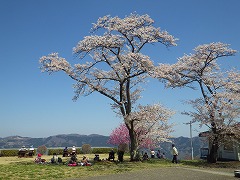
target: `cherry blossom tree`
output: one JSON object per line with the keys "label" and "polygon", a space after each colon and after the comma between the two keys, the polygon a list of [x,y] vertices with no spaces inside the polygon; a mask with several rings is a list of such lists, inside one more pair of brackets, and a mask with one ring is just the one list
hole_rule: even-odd
{"label": "cherry blossom tree", "polygon": [[[134,121],[129,120],[128,115],[130,115],[134,104],[140,97],[141,89],[139,84],[145,82],[146,78],[149,77],[149,72],[153,72],[155,67],[150,57],[141,53],[142,49],[148,44],[160,43],[168,47],[172,46],[176,46],[176,39],[167,32],[153,26],[154,22],[148,15],[139,15],[134,13],[124,18],[106,16],[99,18],[97,22],[93,24],[92,35],[84,37],[73,49],[73,51],[83,62],[73,66],[64,58],[59,56],[58,53],[52,53],[46,56],[40,57],[41,71],[51,73],[59,71],[63,71],[76,82],[74,86],[75,90],[74,100],[78,99],[79,96],[87,96],[94,92],[97,92],[108,98],[112,101],[112,108],[119,109],[126,125],[128,129],[131,143],[130,152],[131,150],[131,160],[134,160],[135,155],[134,153],[137,147],[136,140],[136,133],[134,130]],[[88,54],[91,58],[89,61]],[[87,59],[86,62],[82,59]]]}
{"label": "cherry blossom tree", "polygon": [[216,162],[218,148],[221,144],[234,138],[240,138],[239,118],[240,116],[240,75],[239,71],[235,69],[224,72],[216,62],[221,58],[235,55],[236,51],[229,48],[229,44],[225,44],[218,42],[220,43],[214,43],[201,45],[195,48],[193,54],[182,56],[184,57],[179,58],[177,63],[172,65],[162,64],[159,66],[155,72],[157,77],[166,82],[167,87],[179,87],[186,86],[194,89],[199,88],[202,95],[202,97],[187,102],[192,105],[194,111],[188,112],[184,112],[184,114],[191,116],[193,120],[192,122],[200,122],[200,126],[205,125],[210,129],[208,136],[211,145],[210,148],[210,155],[209,162]]}
{"label": "cherry blossom tree", "polygon": [[[149,149],[159,146],[160,141],[161,142],[170,141],[169,138],[170,138],[170,134],[173,130],[172,131],[173,124],[170,124],[168,121],[170,118],[174,113],[174,112],[170,110],[163,107],[162,105],[158,104],[153,104],[155,105],[150,105],[144,106],[140,105],[138,106],[136,111],[132,112],[131,113],[128,117],[134,124],[134,130],[136,134],[137,147],[136,150],[140,148],[151,148]],[[108,142],[111,144],[117,145],[127,143],[127,145],[130,141],[129,133],[128,129],[125,124],[121,124],[119,127],[112,131]]]}
{"label": "cherry blossom tree", "polygon": [[[126,125],[126,124],[122,123],[124,124],[120,124],[116,129],[114,129],[110,135],[108,142],[109,144],[116,145],[118,146],[122,144],[126,144],[128,145],[130,144],[130,140],[129,131]],[[137,137],[138,147],[149,148],[154,148],[154,142],[153,144],[152,139],[150,139],[146,137],[143,138],[145,139],[138,138],[144,135],[145,131],[146,130],[140,130],[138,127],[137,133],[136,131]],[[142,134],[140,133],[143,132]],[[138,151],[138,148],[137,149]]]}
{"label": "cherry blossom tree", "polygon": [[123,123],[118,126],[120,127],[118,127],[112,131],[109,138],[108,143],[113,145],[128,144],[130,143],[129,131],[127,127],[124,123]]}

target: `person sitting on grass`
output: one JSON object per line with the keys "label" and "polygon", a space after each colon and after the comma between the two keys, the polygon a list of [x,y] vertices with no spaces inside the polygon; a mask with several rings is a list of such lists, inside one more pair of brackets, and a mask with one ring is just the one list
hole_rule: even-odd
{"label": "person sitting on grass", "polygon": [[113,148],[109,153],[108,161],[109,159],[109,161],[112,160],[114,161],[115,157],[115,151],[114,153]]}
{"label": "person sitting on grass", "polygon": [[29,151],[28,156],[32,157],[34,154],[34,149],[32,144],[29,149]]}
{"label": "person sitting on grass", "polygon": [[83,160],[82,158],[80,165],[81,163],[81,166],[91,166],[91,163],[89,162],[87,157],[85,156],[83,156]]}
{"label": "person sitting on grass", "polygon": [[156,155],[158,159],[159,158],[160,160],[161,156],[160,150],[158,150]]}
{"label": "person sitting on grass", "polygon": [[71,155],[76,155],[76,147],[74,146],[73,145]]}
{"label": "person sitting on grass", "polygon": [[99,154],[95,154],[94,161],[101,161],[99,157]]}
{"label": "person sitting on grass", "polygon": [[76,155],[72,155],[69,161],[68,166],[77,166],[77,159]]}
{"label": "person sitting on grass", "polygon": [[53,153],[53,157],[51,159],[51,163],[54,164],[58,163],[58,158],[56,153]]}
{"label": "person sitting on grass", "polygon": [[35,158],[34,162],[38,164],[45,163],[46,161],[46,160],[41,158],[42,156],[42,154],[38,153],[36,158]]}
{"label": "person sitting on grass", "polygon": [[162,159],[166,159],[165,153],[163,152],[161,157]]}
{"label": "person sitting on grass", "polygon": [[18,156],[19,157],[25,157],[25,156],[27,152],[27,150],[25,146],[23,146],[19,149]]}
{"label": "person sitting on grass", "polygon": [[63,157],[68,157],[68,147],[65,147],[63,151]]}
{"label": "person sitting on grass", "polygon": [[151,158],[155,158],[155,151],[153,149],[150,151],[151,157]]}
{"label": "person sitting on grass", "polygon": [[145,152],[143,156],[143,160],[149,160],[149,158],[147,152]]}

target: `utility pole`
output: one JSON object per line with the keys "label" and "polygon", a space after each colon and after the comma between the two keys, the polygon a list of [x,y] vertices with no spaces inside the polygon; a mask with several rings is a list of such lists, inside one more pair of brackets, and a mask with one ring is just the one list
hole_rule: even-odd
{"label": "utility pole", "polygon": [[194,122],[191,121],[187,123],[183,123],[187,125],[189,124],[190,126],[190,137],[191,151],[191,159],[193,160],[194,159],[193,152],[193,146],[192,133],[192,123]]}

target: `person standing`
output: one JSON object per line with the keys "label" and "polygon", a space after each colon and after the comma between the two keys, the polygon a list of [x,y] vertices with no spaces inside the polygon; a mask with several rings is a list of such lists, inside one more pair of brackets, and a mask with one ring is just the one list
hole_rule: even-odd
{"label": "person standing", "polygon": [[173,162],[178,163],[178,158],[177,160],[178,155],[178,151],[174,144],[172,144],[172,152],[173,156],[172,163],[175,163]]}

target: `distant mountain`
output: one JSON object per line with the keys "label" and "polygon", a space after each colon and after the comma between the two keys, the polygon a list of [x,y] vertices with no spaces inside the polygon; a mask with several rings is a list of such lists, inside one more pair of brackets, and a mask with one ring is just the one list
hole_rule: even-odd
{"label": "distant mountain", "polygon": [[61,134],[63,135],[50,136],[46,138],[35,138],[16,136],[9,136],[11,137],[0,138],[0,149],[17,148],[19,148],[24,145],[24,146],[28,147],[32,145],[35,147],[37,147],[41,145],[45,145],[47,147],[68,147],[73,146],[80,147],[84,144],[89,144],[93,147],[111,147],[113,146],[107,143],[109,136],[104,136],[96,134],[87,135],[71,134]]}
{"label": "distant mountain", "polygon": [[[192,153],[191,144],[191,139],[186,137],[179,137],[177,138],[173,138],[171,139],[172,141],[175,145],[178,150],[179,154],[179,158],[182,159],[191,159],[191,151]],[[194,137],[192,138],[193,146],[193,156],[199,158],[200,156],[200,148],[202,147],[206,147],[206,142],[204,142],[198,137]],[[160,150],[165,153],[166,157],[168,158],[172,158],[172,153],[171,155],[172,149],[172,143],[168,142],[165,142],[160,144]]]}
{"label": "distant mountain", "polygon": [[[107,143],[109,136],[105,136],[96,134],[87,135],[71,134],[62,134],[60,135],[50,136],[46,138],[34,138],[17,136],[13,136],[2,138],[0,138],[0,149],[4,149],[19,148],[24,145],[25,146],[29,148],[32,144],[35,148],[39,146],[44,145],[47,147],[69,147],[73,146],[80,147],[84,144],[90,144],[92,148],[93,147],[111,147],[113,146]],[[183,159],[190,159],[191,157],[191,149],[190,138],[184,137],[179,137],[177,138],[173,138],[171,139],[174,143],[177,148],[179,152],[179,157]],[[204,146],[199,137],[193,137],[193,143],[194,157],[199,157],[200,155],[200,147]],[[171,158],[172,157],[171,152],[171,144],[173,144],[169,142],[165,142],[160,144],[160,148],[161,152],[164,152],[167,158]]]}

